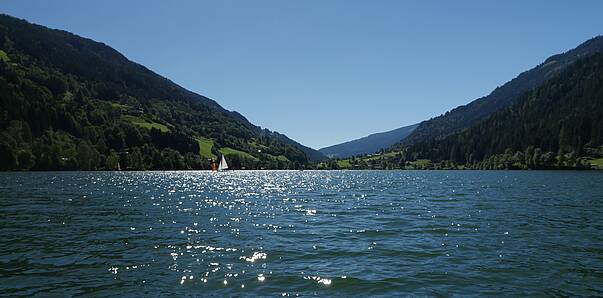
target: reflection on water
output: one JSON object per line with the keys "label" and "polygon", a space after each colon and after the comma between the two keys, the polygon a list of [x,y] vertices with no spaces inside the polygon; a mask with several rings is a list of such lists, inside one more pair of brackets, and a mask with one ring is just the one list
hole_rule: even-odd
{"label": "reflection on water", "polygon": [[557,172],[481,172],[447,171],[441,172],[238,171],[222,173],[191,172],[0,173],[0,215],[1,221],[0,292],[11,295],[55,294],[66,295],[93,293],[100,295],[284,295],[399,295],[403,294],[434,295],[452,293],[460,295],[603,295],[603,176],[599,173]]}

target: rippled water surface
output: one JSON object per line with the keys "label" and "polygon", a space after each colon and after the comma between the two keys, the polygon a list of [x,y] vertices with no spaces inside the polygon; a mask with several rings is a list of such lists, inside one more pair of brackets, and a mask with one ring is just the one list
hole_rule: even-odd
{"label": "rippled water surface", "polygon": [[460,296],[603,295],[603,174],[594,172],[364,171],[237,171],[223,173],[187,172],[0,173],[0,295],[67,295],[92,294],[100,296],[282,296],[345,296],[456,295]]}

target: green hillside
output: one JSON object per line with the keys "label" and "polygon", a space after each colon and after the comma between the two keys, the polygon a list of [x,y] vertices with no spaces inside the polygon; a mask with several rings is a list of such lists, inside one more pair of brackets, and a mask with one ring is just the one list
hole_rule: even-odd
{"label": "green hillside", "polygon": [[585,167],[590,163],[586,160],[600,158],[603,153],[603,112],[603,54],[595,54],[576,63],[558,76],[548,81],[540,87],[519,97],[516,103],[462,132],[442,139],[419,143],[407,148],[406,155],[438,161],[447,160],[480,168],[514,168]]}
{"label": "green hillside", "polygon": [[578,61],[561,73],[538,88],[521,95],[514,104],[502,110],[461,132],[450,135],[445,138],[427,140],[401,149],[370,156],[358,157],[321,165],[326,168],[413,169],[543,169],[603,169],[603,54],[596,54]]}
{"label": "green hillside", "polygon": [[421,122],[413,132],[401,141],[400,145],[396,147],[398,149],[421,142],[442,138],[466,129],[487,118],[494,113],[510,106],[524,93],[539,87],[547,81],[555,77],[578,60],[603,51],[603,36],[598,36],[587,41],[575,48],[564,53],[551,56],[539,65],[520,74],[515,78],[492,91],[490,94],[431,119]]}
{"label": "green hillside", "polygon": [[209,98],[193,93],[133,62],[106,45],[59,30],[53,30],[5,15],[0,15],[0,170],[115,170],[118,164],[124,169],[209,169],[210,161],[222,152],[229,153],[236,152],[231,168],[300,168],[308,162],[308,154],[320,154],[289,139],[285,136],[253,125],[238,113],[226,110]]}

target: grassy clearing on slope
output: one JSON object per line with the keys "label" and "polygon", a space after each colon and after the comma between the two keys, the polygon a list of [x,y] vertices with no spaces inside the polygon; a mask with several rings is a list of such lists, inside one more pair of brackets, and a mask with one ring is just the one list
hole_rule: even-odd
{"label": "grassy clearing on slope", "polygon": [[227,156],[232,155],[240,155],[238,156],[248,159],[257,160],[259,159],[255,157],[246,152],[234,149],[227,147],[223,147],[225,148],[221,148],[220,151],[221,153]]}
{"label": "grassy clearing on slope", "polygon": [[130,108],[130,106],[128,105],[123,104],[114,102],[112,102],[111,105],[112,108],[118,109],[122,109],[124,110]]}
{"label": "grassy clearing on slope", "polygon": [[344,159],[346,160],[339,160],[337,161],[339,168],[343,169],[347,169],[351,168],[351,164],[349,159]]}
{"label": "grassy clearing on slope", "polygon": [[211,150],[213,146],[214,145],[213,140],[200,137],[196,137],[195,139],[196,139],[199,145],[200,150],[199,151],[200,156],[204,158],[213,159],[216,157],[211,151]]}
{"label": "grassy clearing on slope", "polygon": [[247,143],[255,149],[258,150],[264,150],[268,149],[268,147],[264,145],[257,143],[257,142],[255,139],[250,141]]}
{"label": "grassy clearing on slope", "polygon": [[429,159],[419,159],[410,163],[413,165],[420,168],[429,166],[431,162]]}
{"label": "grassy clearing on slope", "polygon": [[150,122],[143,119],[139,117],[128,115],[123,115],[122,118],[127,121],[133,124],[144,128],[151,129],[153,128],[158,129],[163,132],[167,132],[169,131],[168,127],[162,124],[154,122]]}
{"label": "grassy clearing on slope", "polygon": [[594,159],[588,160],[593,167],[597,169],[603,169],[603,158],[598,158],[600,159]]}
{"label": "grassy clearing on slope", "polygon": [[282,155],[275,156],[273,155],[268,155],[272,158],[280,161],[289,161],[289,160],[286,156]]}
{"label": "grassy clearing on slope", "polygon": [[371,156],[364,158],[363,159],[367,161],[370,160],[375,160],[379,159],[383,157],[393,157],[398,154],[400,153],[398,152],[397,152],[391,151],[393,152],[388,152],[380,154],[377,154],[373,156]]}

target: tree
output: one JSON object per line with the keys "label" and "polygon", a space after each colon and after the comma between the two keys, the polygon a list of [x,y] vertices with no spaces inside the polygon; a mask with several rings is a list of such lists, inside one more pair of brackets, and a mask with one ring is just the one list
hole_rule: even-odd
{"label": "tree", "polygon": [[5,170],[10,170],[14,169],[17,165],[17,153],[15,149],[17,145],[16,141],[9,135],[3,132],[0,136],[0,169]]}
{"label": "tree", "polygon": [[98,163],[99,154],[89,145],[87,141],[82,141],[78,144],[77,151],[77,157],[79,169],[84,170],[91,170],[95,169]]}
{"label": "tree", "polygon": [[118,169],[119,157],[115,151],[111,150],[108,156],[107,155],[107,159],[105,168],[108,170],[116,170]]}
{"label": "tree", "polygon": [[134,147],[130,153],[130,168],[134,170],[144,170],[147,168],[143,159],[143,155],[139,147]]}
{"label": "tree", "polygon": [[31,151],[28,149],[24,149],[20,150],[17,157],[18,163],[19,168],[21,169],[28,170],[32,168],[35,164],[35,158]]}

